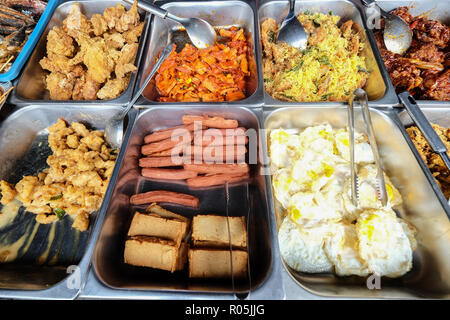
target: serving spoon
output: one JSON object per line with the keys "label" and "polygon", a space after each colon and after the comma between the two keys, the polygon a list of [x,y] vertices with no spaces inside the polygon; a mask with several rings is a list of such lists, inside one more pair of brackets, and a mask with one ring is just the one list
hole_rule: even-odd
{"label": "serving spoon", "polygon": [[413,35],[409,25],[400,17],[385,11],[376,4],[375,0],[362,0],[362,2],[366,7],[371,8],[375,6],[381,16],[385,18],[384,41],[386,48],[390,51],[394,53],[401,54],[405,53],[409,48],[411,44]]}
{"label": "serving spoon", "polygon": [[123,120],[148,84],[165,59],[169,56],[172,51],[174,47],[174,43],[169,43],[162,51],[160,56],[158,60],[153,67],[142,86],[139,89],[134,95],[130,102],[127,104],[126,108],[119,112],[108,120],[106,123],[105,130],[104,130],[106,142],[110,145],[112,149],[116,149],[120,148],[122,142],[123,136]]}
{"label": "serving spoon", "polygon": [[289,0],[289,11],[287,15],[283,21],[277,35],[277,42],[282,42],[286,43],[291,46],[302,50],[306,49],[307,43],[307,34],[304,29],[302,25],[298,19],[295,14],[295,0]]}
{"label": "serving spoon", "polygon": [[[161,8],[147,3],[138,2],[137,6],[142,9],[159,17],[163,19],[167,19],[172,20],[182,25],[185,29],[189,38],[194,46],[200,49],[206,48],[214,45],[217,39],[217,35],[213,27],[206,21],[202,19],[198,18],[183,18],[176,16]],[[123,0],[129,4],[133,4],[135,2],[132,0]]]}

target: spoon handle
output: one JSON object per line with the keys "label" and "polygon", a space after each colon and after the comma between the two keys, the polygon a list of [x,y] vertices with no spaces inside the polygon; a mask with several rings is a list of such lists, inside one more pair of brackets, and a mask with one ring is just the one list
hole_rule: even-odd
{"label": "spoon handle", "polygon": [[381,16],[386,18],[387,17],[391,16],[391,14],[384,10],[377,4],[375,0],[361,0],[361,1],[365,6],[369,8],[370,7],[375,6],[379,11]]}
{"label": "spoon handle", "polygon": [[295,12],[295,2],[297,1],[293,0],[289,0],[289,4],[290,6],[289,11],[291,12]]}
{"label": "spoon handle", "polygon": [[[161,8],[147,3],[139,2],[138,2],[137,6],[141,9],[148,12],[153,14],[163,19],[167,18],[181,24],[184,22],[184,19],[176,16],[170,13],[166,10],[162,9]],[[135,2],[132,0],[123,0],[129,4],[133,4]]]}
{"label": "spoon handle", "polygon": [[172,51],[174,47],[174,43],[169,43],[163,50],[158,60],[153,67],[151,71],[142,85],[137,92],[136,92],[131,100],[126,107],[117,117],[117,119],[120,119],[124,117],[132,107],[140,96],[154,75],[160,67],[164,60],[169,56]]}
{"label": "spoon handle", "polygon": [[[169,13],[165,10],[153,5],[147,3],[139,2],[138,2],[137,6],[141,9],[148,12],[158,16],[161,18],[165,19]],[[126,2],[130,4],[132,4],[135,2],[132,0],[123,0]]]}
{"label": "spoon handle", "polygon": [[173,43],[169,43],[162,51],[160,56],[158,60],[154,65],[151,71],[147,77],[143,84],[139,89],[134,95],[132,100],[129,103],[130,106],[134,105],[134,104],[140,96],[145,88],[146,88],[148,84],[153,77],[154,75],[159,69],[164,60],[168,57],[173,50],[174,46],[174,44]]}

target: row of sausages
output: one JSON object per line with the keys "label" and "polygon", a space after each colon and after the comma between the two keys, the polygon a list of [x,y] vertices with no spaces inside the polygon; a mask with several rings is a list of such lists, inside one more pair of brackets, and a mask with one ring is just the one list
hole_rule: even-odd
{"label": "row of sausages", "polygon": [[[190,188],[201,188],[222,185],[229,183],[237,183],[248,179],[250,169],[245,160],[247,151],[248,138],[246,134],[246,128],[240,127],[237,120],[220,117],[185,115],[181,119],[182,125],[155,131],[145,136],[141,151],[143,156],[138,160],[142,176],[151,179],[160,179],[180,181],[185,181]],[[190,195],[158,190],[134,195],[130,199],[132,205],[140,205],[152,202],[166,202],[195,207],[199,207],[198,198]]]}

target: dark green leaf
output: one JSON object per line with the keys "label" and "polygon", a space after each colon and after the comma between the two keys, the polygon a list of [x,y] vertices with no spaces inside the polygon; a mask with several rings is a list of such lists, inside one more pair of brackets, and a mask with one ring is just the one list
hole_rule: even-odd
{"label": "dark green leaf", "polygon": [[58,220],[62,220],[66,213],[65,210],[58,208],[54,208],[53,211],[54,212],[58,219]]}
{"label": "dark green leaf", "polygon": [[325,94],[321,96],[321,100],[325,100],[329,98],[331,95],[332,97],[332,93],[327,93],[329,94]]}
{"label": "dark green leaf", "polygon": [[333,15],[333,11],[330,10],[328,13],[329,15]]}
{"label": "dark green leaf", "polygon": [[297,71],[302,67],[303,63],[302,59],[298,64],[291,69],[290,68],[289,72],[293,72]]}
{"label": "dark green leaf", "polygon": [[59,194],[59,195],[54,196],[49,199],[52,201],[57,200],[62,198],[63,196],[63,194]]}
{"label": "dark green leaf", "polygon": [[275,32],[271,30],[270,30],[268,34],[268,40],[269,42],[274,43],[275,41]]}
{"label": "dark green leaf", "polygon": [[319,57],[318,60],[321,64],[324,64],[329,66],[332,67],[331,63],[329,59],[326,55]]}

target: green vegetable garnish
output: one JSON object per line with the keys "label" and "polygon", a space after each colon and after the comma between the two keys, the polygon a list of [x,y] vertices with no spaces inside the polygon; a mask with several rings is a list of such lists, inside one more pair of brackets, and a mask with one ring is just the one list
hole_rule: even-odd
{"label": "green vegetable garnish", "polygon": [[303,63],[303,61],[300,61],[298,64],[291,69],[290,68],[289,72],[293,72],[297,71],[302,67]]}
{"label": "green vegetable garnish", "polygon": [[270,30],[268,34],[268,41],[272,43],[276,42],[275,41],[275,35],[274,31]]}
{"label": "green vegetable garnish", "polygon": [[50,198],[50,201],[52,201],[60,199],[63,197],[63,194],[59,194],[59,195],[54,196]]}
{"label": "green vegetable garnish", "polygon": [[53,211],[54,212],[58,219],[58,220],[62,220],[66,213],[65,210],[58,208],[54,208]]}
{"label": "green vegetable garnish", "polygon": [[332,67],[331,63],[328,57],[324,55],[324,56],[319,57],[318,60],[321,64],[324,64],[329,66]]}
{"label": "green vegetable garnish", "polygon": [[333,15],[333,11],[330,10],[328,13],[329,15]]}
{"label": "green vegetable garnish", "polygon": [[321,100],[325,100],[329,98],[329,97],[333,95],[332,93],[327,93],[329,94],[325,94],[321,96]]}

